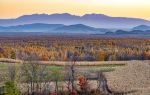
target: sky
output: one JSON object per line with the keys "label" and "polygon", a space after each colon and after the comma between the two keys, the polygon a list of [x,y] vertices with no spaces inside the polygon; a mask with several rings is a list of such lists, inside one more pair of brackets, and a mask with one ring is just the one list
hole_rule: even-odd
{"label": "sky", "polygon": [[128,17],[141,18],[145,19],[150,20],[150,0],[0,0],[0,17],[1,19],[16,18],[23,15],[28,15],[37,13],[39,14],[46,13],[44,14],[62,13],[69,13],[75,15],[79,15],[81,16],[85,14],[89,14],[93,13],[100,14],[104,14],[109,16],[120,17]]}

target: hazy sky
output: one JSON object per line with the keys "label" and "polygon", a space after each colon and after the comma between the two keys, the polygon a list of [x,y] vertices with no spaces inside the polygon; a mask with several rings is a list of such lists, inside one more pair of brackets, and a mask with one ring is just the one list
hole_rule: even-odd
{"label": "hazy sky", "polygon": [[111,16],[131,17],[142,18],[150,20],[150,0],[0,0],[0,18],[15,18],[22,15],[29,14],[40,13],[38,14],[45,13],[49,14],[54,13],[69,13],[77,15],[82,15],[92,13],[98,13],[105,14]]}

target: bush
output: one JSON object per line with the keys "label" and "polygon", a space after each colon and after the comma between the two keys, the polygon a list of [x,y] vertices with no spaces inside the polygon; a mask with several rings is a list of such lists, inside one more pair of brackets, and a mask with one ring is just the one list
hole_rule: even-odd
{"label": "bush", "polygon": [[7,82],[5,83],[6,89],[7,94],[5,95],[21,95],[19,89],[18,91],[17,87],[15,83],[10,81],[11,82]]}

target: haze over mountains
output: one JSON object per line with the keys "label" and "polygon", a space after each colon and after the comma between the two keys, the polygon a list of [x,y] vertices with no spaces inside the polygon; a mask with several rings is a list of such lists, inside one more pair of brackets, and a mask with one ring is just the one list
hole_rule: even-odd
{"label": "haze over mountains", "polygon": [[26,15],[19,17],[15,19],[0,19],[0,26],[12,26],[28,24],[38,23],[55,24],[74,25],[72,24],[81,24],[93,27],[100,28],[113,28],[126,29],[134,27],[140,25],[150,25],[150,21],[142,19],[135,18],[119,17],[113,17],[101,14],[86,14],[82,16],[78,16],[69,14],[67,13],[63,13],[65,14],[49,14],[51,15],[45,14],[38,14]]}
{"label": "haze over mountains", "polygon": [[145,31],[150,30],[150,26],[144,25],[140,25],[135,27],[131,30],[138,30]]}
{"label": "haze over mountains", "polygon": [[134,18],[116,17],[112,17],[100,14],[87,14],[83,16],[79,16],[71,15],[66,13],[64,14],[53,14],[49,15],[45,14],[41,14],[25,15],[15,19],[0,19],[0,35],[6,34],[8,35],[12,34],[14,35],[19,34],[19,35],[28,33],[29,35],[32,34],[36,34],[40,35],[44,33],[52,34],[96,34],[115,35],[124,35],[128,34],[133,35],[150,35],[150,21],[141,19]]}
{"label": "haze over mountains", "polygon": [[140,25],[135,27],[134,27],[129,30],[130,31],[121,30],[117,30],[114,32],[110,32],[110,31],[105,33],[105,34],[110,35],[110,34],[113,35],[127,35],[125,34],[130,35],[145,35],[150,36],[150,26],[144,25]]}
{"label": "haze over mountains", "polygon": [[81,24],[68,25],[58,24],[47,24],[39,23],[35,23],[33,24],[18,25],[16,26],[8,26],[6,27],[0,26],[0,32],[19,32],[17,33],[22,32],[36,32],[51,33],[69,33],[69,34],[73,33],[77,33],[92,34],[103,34],[109,31],[110,31],[110,30],[102,28],[96,28],[88,26]]}

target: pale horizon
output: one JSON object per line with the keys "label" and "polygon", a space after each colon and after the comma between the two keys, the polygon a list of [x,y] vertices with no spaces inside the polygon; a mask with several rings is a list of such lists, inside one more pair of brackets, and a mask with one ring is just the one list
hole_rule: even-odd
{"label": "pale horizon", "polygon": [[12,1],[6,0],[0,0],[0,19],[6,19],[15,18],[19,17],[23,15],[40,14],[46,14],[65,13],[69,13],[69,14],[81,16],[85,14],[93,14],[91,13],[98,14],[103,14],[114,17],[126,17],[135,18],[139,18],[147,20],[150,20],[150,0],[85,0],[44,0],[45,1],[39,0],[20,0],[10,0]]}

